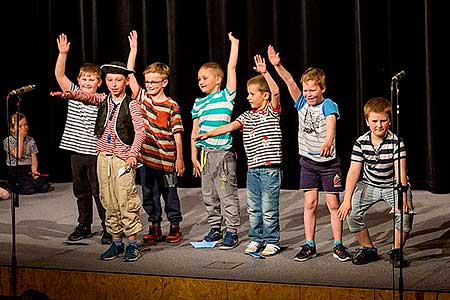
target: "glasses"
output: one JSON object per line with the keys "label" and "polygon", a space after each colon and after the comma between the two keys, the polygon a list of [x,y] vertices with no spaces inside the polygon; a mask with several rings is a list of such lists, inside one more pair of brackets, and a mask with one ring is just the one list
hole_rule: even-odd
{"label": "glasses", "polygon": [[165,79],[158,81],[145,81],[145,83],[146,85],[155,86],[163,82]]}

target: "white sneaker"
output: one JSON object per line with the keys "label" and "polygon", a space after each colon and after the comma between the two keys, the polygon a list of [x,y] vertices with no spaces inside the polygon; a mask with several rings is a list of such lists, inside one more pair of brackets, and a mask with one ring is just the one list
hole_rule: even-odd
{"label": "white sneaker", "polygon": [[247,254],[253,252],[258,252],[259,248],[259,243],[254,241],[250,241],[250,242],[245,249],[244,253],[245,252]]}
{"label": "white sneaker", "polygon": [[280,251],[280,247],[278,245],[272,244],[267,244],[267,245],[261,253],[264,256],[270,256],[278,254]]}

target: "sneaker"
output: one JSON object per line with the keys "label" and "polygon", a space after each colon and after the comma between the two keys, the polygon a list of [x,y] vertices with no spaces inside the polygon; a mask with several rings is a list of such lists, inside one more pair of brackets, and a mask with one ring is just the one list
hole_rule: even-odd
{"label": "sneaker", "polygon": [[296,256],[295,256],[294,260],[299,261],[305,261],[316,256],[317,256],[316,248],[311,246],[307,244],[304,244],[300,249],[300,250]]}
{"label": "sneaker", "polygon": [[92,228],[88,225],[85,225],[79,224],[72,233],[68,236],[68,240],[71,241],[76,241],[87,238],[91,238],[93,235],[91,229]]}
{"label": "sneaker", "polygon": [[149,227],[149,231],[148,234],[144,235],[143,238],[144,242],[149,243],[155,243],[161,240],[162,238],[162,232],[161,228],[159,224],[153,224]]}
{"label": "sneaker", "polygon": [[342,262],[352,260],[352,256],[348,251],[348,249],[342,244],[336,245],[338,246],[333,247],[333,257],[337,259]]}
{"label": "sneaker", "polygon": [[401,249],[396,248],[391,250],[388,253],[390,257],[389,262],[396,268],[405,267],[407,266],[407,262],[404,258],[404,255],[400,255],[402,254],[400,250]]}
{"label": "sneaker", "polygon": [[124,247],[122,243],[120,246],[117,246],[114,242],[113,244],[112,242],[107,251],[102,254],[101,255],[100,259],[103,260],[108,261],[106,260],[111,260],[117,257],[122,253],[124,252]]}
{"label": "sneaker", "polygon": [[272,244],[267,244],[267,245],[261,253],[264,256],[272,256],[278,254],[280,251],[280,247],[278,245]]}
{"label": "sneaker", "polygon": [[180,227],[177,225],[172,224],[171,226],[170,224],[170,228],[168,236],[166,238],[166,242],[171,243],[179,243],[182,239],[183,236]]}
{"label": "sneaker", "polygon": [[378,260],[378,258],[377,249],[373,247],[365,247],[355,250],[357,251],[353,254],[353,258],[352,260],[353,264],[360,265],[369,263]]}
{"label": "sneaker", "polygon": [[211,229],[205,237],[204,235],[204,241],[208,242],[212,242],[216,241],[217,242],[221,242],[223,238],[222,231],[221,233],[220,229],[212,228]]}
{"label": "sneaker", "polygon": [[123,259],[124,262],[131,262],[136,261],[141,257],[140,252],[136,244],[132,243],[128,243],[126,249]]}
{"label": "sneaker", "polygon": [[224,250],[228,250],[233,248],[237,246],[239,241],[238,236],[238,235],[229,231],[227,231],[225,235],[225,237],[222,244],[220,245],[219,249]]}
{"label": "sneaker", "polygon": [[102,233],[101,240],[101,244],[104,245],[108,245],[112,243],[112,235],[105,230],[103,230]]}
{"label": "sneaker", "polygon": [[246,254],[254,252],[258,252],[262,251],[265,247],[266,246],[266,242],[265,241],[259,242],[254,241],[250,241],[250,242],[247,246],[244,251]]}

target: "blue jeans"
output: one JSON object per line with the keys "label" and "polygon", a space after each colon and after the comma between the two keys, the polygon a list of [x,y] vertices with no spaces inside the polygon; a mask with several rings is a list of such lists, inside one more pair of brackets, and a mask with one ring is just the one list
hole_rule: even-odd
{"label": "blue jeans", "polygon": [[257,242],[267,241],[267,243],[278,245],[280,238],[279,213],[279,199],[282,173],[280,168],[272,167],[263,167],[259,168],[252,168],[247,171],[247,210],[249,217],[249,240]]}
{"label": "blue jeans", "polygon": [[182,215],[180,206],[180,202],[177,191],[176,180],[176,174],[162,171],[163,170],[157,170],[147,166],[141,166],[141,180],[143,199],[143,207],[148,216],[148,221],[151,223],[161,223],[162,219],[162,214],[161,195],[165,203],[164,209],[168,220],[171,224],[179,225],[182,220]]}

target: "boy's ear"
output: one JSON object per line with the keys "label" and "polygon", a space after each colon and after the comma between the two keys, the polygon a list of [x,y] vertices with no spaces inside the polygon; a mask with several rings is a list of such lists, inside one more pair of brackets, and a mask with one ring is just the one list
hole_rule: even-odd
{"label": "boy's ear", "polygon": [[162,83],[162,87],[165,88],[168,84],[169,80],[167,78],[165,79],[164,79]]}
{"label": "boy's ear", "polygon": [[264,100],[269,100],[271,95],[271,93],[269,92],[264,92],[263,97]]}
{"label": "boy's ear", "polygon": [[219,75],[217,75],[216,78],[216,85],[220,85],[222,82],[223,78]]}
{"label": "boy's ear", "polygon": [[326,85],[324,85],[322,89],[322,93],[325,93],[326,89]]}

